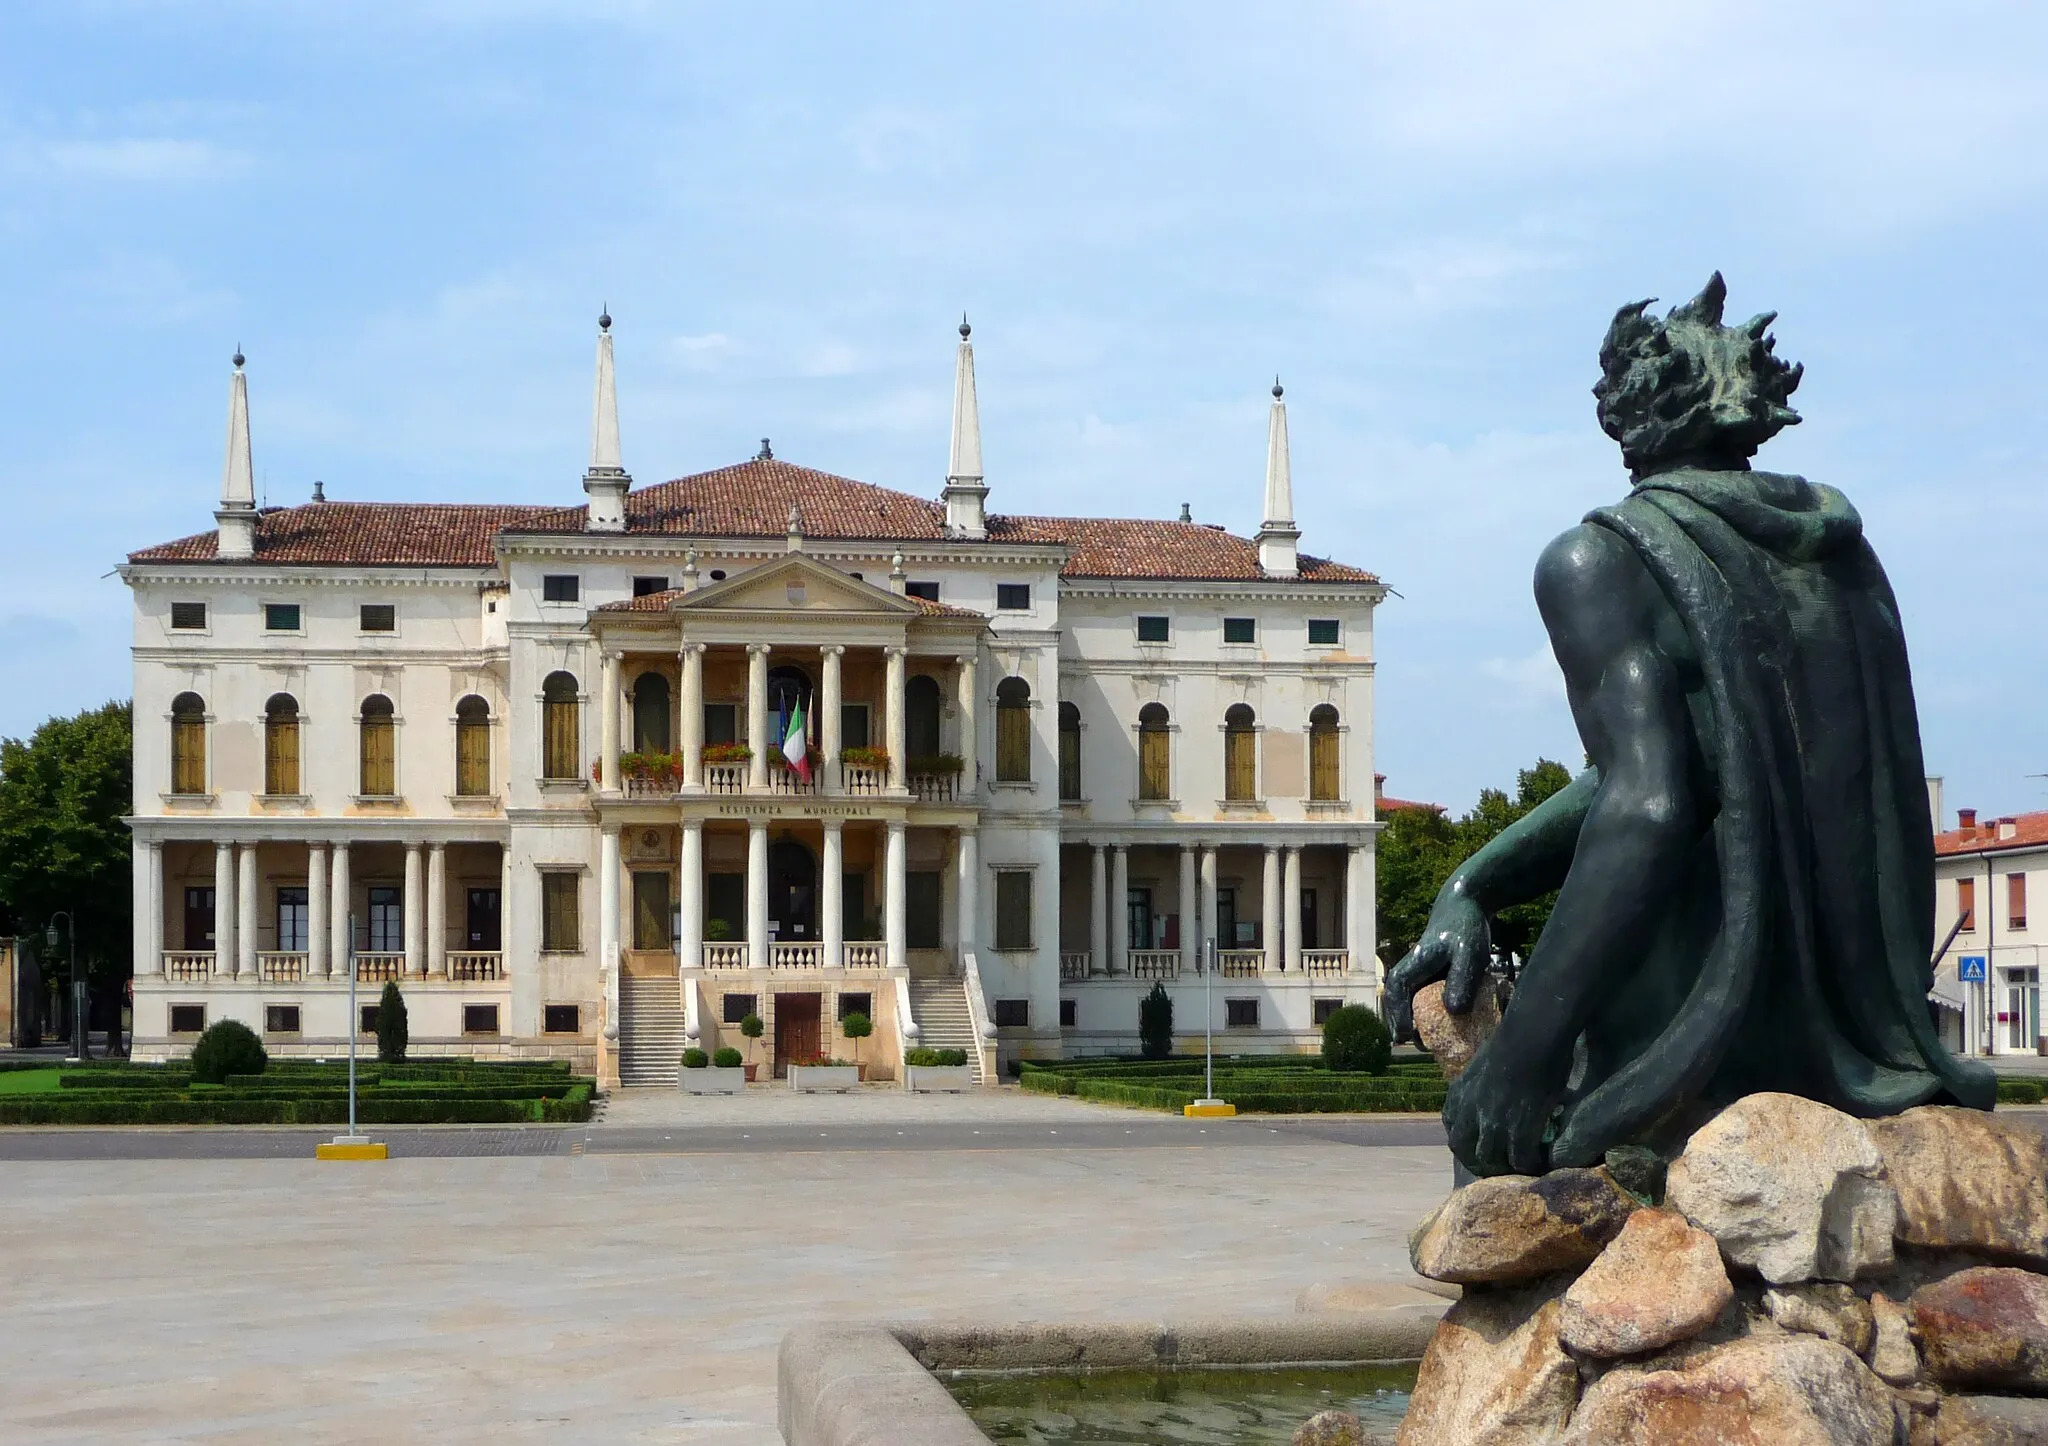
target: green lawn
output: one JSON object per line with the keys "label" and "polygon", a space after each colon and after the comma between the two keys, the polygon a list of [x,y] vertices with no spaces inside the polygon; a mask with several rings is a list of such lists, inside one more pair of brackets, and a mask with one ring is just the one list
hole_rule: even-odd
{"label": "green lawn", "polygon": [[57,1092],[62,1072],[62,1068],[53,1067],[46,1069],[16,1070],[0,1072],[0,1095]]}

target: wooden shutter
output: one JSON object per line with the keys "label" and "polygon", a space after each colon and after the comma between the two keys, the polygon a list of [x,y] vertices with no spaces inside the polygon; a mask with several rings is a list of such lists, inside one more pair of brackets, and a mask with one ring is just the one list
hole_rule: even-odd
{"label": "wooden shutter", "polygon": [[1031,726],[1029,704],[998,704],[997,711],[997,780],[1004,782],[1030,782],[1030,761]]}
{"label": "wooden shutter", "polygon": [[1171,798],[1170,733],[1164,728],[1141,728],[1139,736],[1140,750],[1140,798],[1147,800],[1166,800]]}
{"label": "wooden shutter", "polygon": [[550,700],[544,704],[544,770],[546,778],[574,780],[579,776],[578,703],[573,698],[562,700]]}
{"label": "wooden shutter", "polygon": [[364,716],[360,725],[360,793],[367,797],[388,797],[395,794],[395,726],[390,716]]}
{"label": "wooden shutter", "polygon": [[457,724],[457,794],[464,796],[484,796],[490,794],[490,730],[487,721],[462,721]]}
{"label": "wooden shutter", "polygon": [[2023,929],[2026,925],[2027,906],[2026,901],[2026,875],[2022,873],[2008,874],[2008,902],[2009,926],[2014,929]]}
{"label": "wooden shutter", "polygon": [[1974,905],[1974,879],[1959,879],[1957,883],[1957,905],[1962,932],[1970,932],[1975,930]]}
{"label": "wooden shutter", "polygon": [[266,759],[265,792],[271,795],[296,795],[300,792],[299,723],[296,717],[272,716],[266,724]]}
{"label": "wooden shutter", "polygon": [[1310,773],[1311,799],[1315,801],[1335,801],[1341,798],[1339,768],[1339,733],[1333,728],[1314,728],[1310,735]]}
{"label": "wooden shutter", "polygon": [[580,876],[567,872],[548,872],[542,874],[542,949],[551,952],[572,952],[580,948],[579,892]]}
{"label": "wooden shutter", "polygon": [[1255,749],[1256,733],[1250,729],[1229,729],[1225,735],[1226,767],[1226,800],[1251,800],[1256,798],[1256,770]]}
{"label": "wooden shutter", "polygon": [[179,794],[199,795],[206,792],[206,726],[203,717],[178,717],[173,720],[173,773],[172,792]]}
{"label": "wooden shutter", "polygon": [[1059,791],[1062,800],[1078,800],[1081,796],[1080,751],[1080,733],[1078,727],[1063,726],[1059,733]]}
{"label": "wooden shutter", "polygon": [[1025,950],[1031,948],[1032,876],[1027,871],[998,872],[996,879],[996,947],[1000,950]]}

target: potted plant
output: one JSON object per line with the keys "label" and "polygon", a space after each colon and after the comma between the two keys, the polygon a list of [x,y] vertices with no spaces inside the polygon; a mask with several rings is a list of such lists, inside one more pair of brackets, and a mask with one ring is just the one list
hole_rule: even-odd
{"label": "potted plant", "polygon": [[891,757],[885,748],[859,745],[842,747],[839,756],[841,764],[846,767],[880,770],[887,770]]}
{"label": "potted plant", "polygon": [[956,776],[964,772],[965,762],[961,755],[941,753],[915,756],[909,760],[908,771],[914,775],[947,775]]}
{"label": "potted plant", "polygon": [[688,1094],[721,1094],[740,1093],[744,1088],[748,1072],[742,1067],[740,1052],[729,1047],[720,1048],[715,1058],[702,1049],[693,1047],[683,1052],[678,1083],[682,1092]]}
{"label": "potted plant", "polygon": [[843,1034],[854,1043],[855,1066],[861,1081],[865,1079],[865,1066],[859,1062],[859,1041],[872,1035],[872,1021],[866,1013],[859,1011],[851,1011],[841,1020],[840,1027]]}
{"label": "potted plant", "polygon": [[705,764],[737,764],[750,762],[753,755],[752,749],[745,743],[707,743],[701,750],[700,759]]}
{"label": "potted plant", "polygon": [[844,1092],[857,1089],[860,1083],[858,1067],[851,1062],[830,1058],[819,1058],[799,1064],[793,1061],[789,1068],[790,1087],[797,1092]]}
{"label": "potted plant", "polygon": [[680,755],[651,750],[625,752],[620,755],[619,763],[621,772],[626,777],[643,781],[678,781],[682,774]]}
{"label": "potted plant", "polygon": [[966,1050],[914,1047],[904,1052],[904,1088],[910,1092],[963,1091],[974,1088],[974,1067],[969,1063]]}
{"label": "potted plant", "polygon": [[[748,1047],[750,1054],[752,1049],[751,1041],[758,1040],[764,1032],[764,1025],[759,1015],[751,1012],[742,1019],[739,1027],[741,1033],[750,1043]],[[746,1083],[755,1082],[757,1075],[757,1063],[749,1059],[744,1066]]]}

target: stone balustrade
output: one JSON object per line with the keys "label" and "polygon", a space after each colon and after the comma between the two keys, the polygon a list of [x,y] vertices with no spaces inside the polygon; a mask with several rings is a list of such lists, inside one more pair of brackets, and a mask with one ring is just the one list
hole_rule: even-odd
{"label": "stone balustrade", "polygon": [[1265,955],[1263,950],[1226,950],[1218,954],[1218,973],[1225,978],[1255,977],[1264,970]]}
{"label": "stone balustrade", "polygon": [[737,795],[745,791],[748,768],[746,763],[717,763],[703,765],[704,788],[707,793],[719,795]]}
{"label": "stone balustrade", "polygon": [[1089,977],[1091,966],[1091,955],[1089,951],[1062,951],[1060,957],[1060,976],[1063,981],[1082,980]]}
{"label": "stone balustrade", "polygon": [[358,981],[373,983],[401,979],[404,973],[405,955],[401,952],[374,951],[370,952],[358,952],[355,957]]}
{"label": "stone balustrade", "polygon": [[771,967],[779,969],[814,969],[823,967],[825,963],[825,949],[821,941],[774,941],[771,945]]}
{"label": "stone balustrade", "polygon": [[502,954],[494,951],[451,951],[447,956],[448,977],[459,982],[486,982],[503,978]]}
{"label": "stone balustrade", "polygon": [[215,972],[216,956],[213,951],[165,951],[162,955],[164,974],[173,981],[189,982],[210,979]]}
{"label": "stone balustrade", "polygon": [[263,951],[256,955],[258,978],[265,982],[295,982],[304,978],[308,955],[303,952]]}
{"label": "stone balustrade", "polygon": [[1300,957],[1303,970],[1311,976],[1331,976],[1344,974],[1348,967],[1349,951],[1341,949],[1324,950],[1303,950]]}
{"label": "stone balustrade", "polygon": [[886,945],[878,941],[867,941],[857,942],[849,941],[843,945],[843,955],[845,967],[850,970],[880,971],[886,967]]}
{"label": "stone balustrade", "polygon": [[844,765],[842,769],[843,790],[846,794],[856,796],[881,796],[887,789],[887,769],[880,768]]}
{"label": "stone balustrade", "polygon": [[702,946],[702,967],[707,970],[745,970],[748,966],[748,945],[743,941],[706,941]]}
{"label": "stone balustrade", "polygon": [[948,773],[920,773],[911,775],[908,781],[909,790],[914,798],[924,803],[945,803],[955,801],[959,795],[959,775]]}
{"label": "stone balustrade", "polygon": [[1130,976],[1141,979],[1173,979],[1179,976],[1181,957],[1179,950],[1144,950],[1132,949],[1128,955]]}

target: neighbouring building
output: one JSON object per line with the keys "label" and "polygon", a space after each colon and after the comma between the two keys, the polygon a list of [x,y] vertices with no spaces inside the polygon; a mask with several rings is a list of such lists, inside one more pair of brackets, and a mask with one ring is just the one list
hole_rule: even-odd
{"label": "neighbouring building", "polygon": [[131,554],[122,571],[135,596],[135,1057],[175,1055],[212,1019],[243,1019],[279,1054],[333,1055],[371,1024],[382,981],[401,981],[418,1052],[568,1058],[608,1082],[670,1082],[686,1044],[748,1046],[736,1026],[758,1014],[761,1064],[854,1053],[838,1022],[857,1009],[876,1026],[861,1055],[888,1074],[904,1041],[966,1047],[985,1075],[1004,1061],[1134,1048],[1140,997],[1163,981],[1184,1038],[1199,1039],[1207,999],[1224,1049],[1307,1049],[1329,1009],[1379,997],[1374,918],[1373,617],[1385,590],[1374,574],[1298,552],[1284,401],[1273,387],[1261,530],[1249,539],[1189,520],[1048,517],[989,511],[968,328],[960,327],[950,465],[934,499],[759,456],[637,490],[621,465],[609,318],[600,318],[592,447],[580,507],[313,502],[255,506],[246,376],[236,356],[218,528]]}
{"label": "neighbouring building", "polygon": [[2037,1054],[2044,1051],[2041,1000],[2042,947],[2038,936],[2048,928],[2048,915],[2029,931],[2028,896],[2048,900],[2048,812],[2021,813],[1979,822],[1976,809],[1958,809],[1956,829],[1936,833],[1936,943],[1945,944],[1935,961],[1934,1001],[1940,1006],[1948,1044],[1959,1052],[1977,1055]]}

